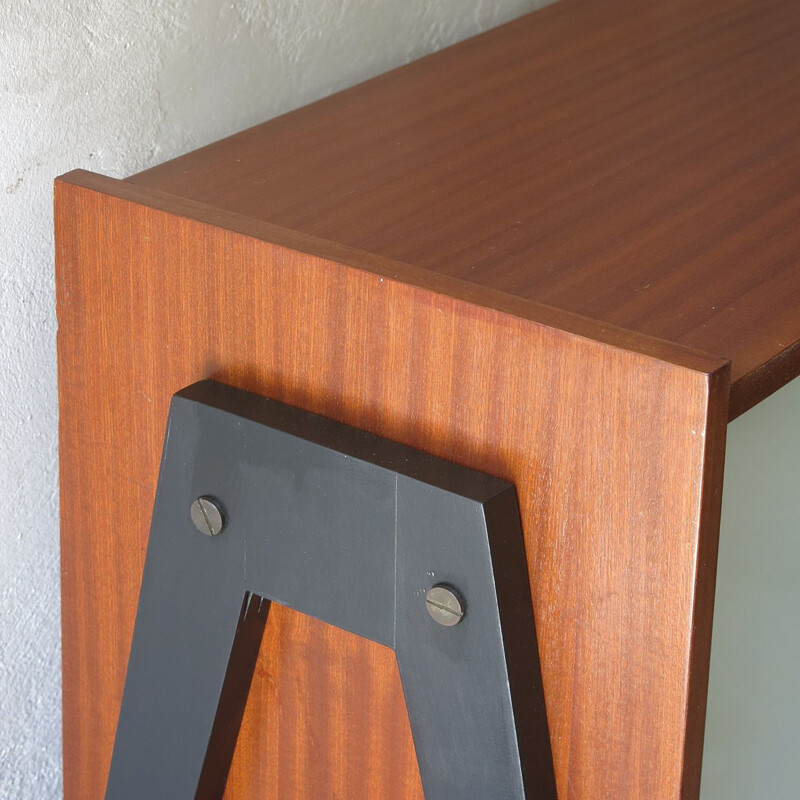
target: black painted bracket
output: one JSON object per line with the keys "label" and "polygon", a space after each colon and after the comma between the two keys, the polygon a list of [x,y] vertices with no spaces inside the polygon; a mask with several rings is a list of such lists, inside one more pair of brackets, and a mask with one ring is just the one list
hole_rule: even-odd
{"label": "black painted bracket", "polygon": [[[133,640],[106,794],[106,800],[184,800],[222,797],[270,603],[274,601],[395,649],[426,800],[555,800],[556,793],[523,541],[515,492],[511,484],[336,422],[207,380],[177,393],[171,406]],[[437,624],[426,606],[426,594],[435,584],[451,588],[463,605],[463,617],[453,626]],[[201,536],[189,515],[193,501],[202,496],[216,497],[225,519],[220,535]]]}

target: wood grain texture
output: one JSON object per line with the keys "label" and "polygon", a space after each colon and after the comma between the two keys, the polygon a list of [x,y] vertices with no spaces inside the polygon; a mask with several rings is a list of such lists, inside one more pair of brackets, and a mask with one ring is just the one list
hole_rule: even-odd
{"label": "wood grain texture", "polygon": [[[201,378],[211,378],[270,396],[508,479],[518,487],[559,793],[566,800],[692,800],[697,797],[728,390],[729,365],[679,347],[594,326],[571,316],[580,333],[415,283],[414,271],[377,259],[362,266],[315,253],[328,245],[271,227],[268,231],[296,243],[267,241],[264,226],[118,181],[77,173],[56,184],[62,526],[65,790],[67,800],[102,798],[122,689],[169,400],[173,392]],[[271,614],[226,794],[227,798],[421,800],[421,788],[397,671],[391,651],[277,607]],[[637,349],[603,340],[621,335]],[[644,351],[664,346],[668,359]],[[360,254],[328,246],[356,261]]]}
{"label": "wood grain texture", "polygon": [[526,299],[709,353],[732,362],[731,417],[736,416],[800,373],[800,53],[800,4],[791,0],[663,0],[657,3],[638,0],[565,0],[519,20],[238,135],[132,177],[128,180]]}

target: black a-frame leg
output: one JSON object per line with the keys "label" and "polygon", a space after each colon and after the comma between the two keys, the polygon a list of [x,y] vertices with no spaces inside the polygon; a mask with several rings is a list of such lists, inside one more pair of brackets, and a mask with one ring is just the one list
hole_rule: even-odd
{"label": "black a-frame leg", "polygon": [[189,800],[222,796],[270,603],[277,602],[395,649],[426,800],[555,800],[556,794],[524,548],[515,492],[511,484],[318,416],[207,380],[175,395],[170,413],[136,622],[105,800]]}

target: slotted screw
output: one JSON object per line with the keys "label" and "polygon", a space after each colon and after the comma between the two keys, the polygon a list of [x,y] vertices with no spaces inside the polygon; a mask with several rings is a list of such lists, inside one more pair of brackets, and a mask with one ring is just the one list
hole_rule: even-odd
{"label": "slotted screw", "polygon": [[449,586],[440,584],[431,588],[426,595],[426,607],[430,616],[441,625],[449,627],[457,625],[464,618],[464,607],[456,592]]}
{"label": "slotted screw", "polygon": [[215,536],[219,534],[223,531],[225,524],[223,509],[219,501],[213,497],[207,496],[201,496],[192,502],[190,509],[190,513],[191,519],[196,529],[201,533],[207,536]]}

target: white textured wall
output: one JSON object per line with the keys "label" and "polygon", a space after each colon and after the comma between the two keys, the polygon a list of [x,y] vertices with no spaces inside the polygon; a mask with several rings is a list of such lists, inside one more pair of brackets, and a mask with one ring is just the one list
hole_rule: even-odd
{"label": "white textured wall", "polygon": [[722,515],[701,800],[798,800],[800,789],[800,377],[729,425]]}
{"label": "white textured wall", "polygon": [[172,0],[0,0],[0,511],[0,798],[47,800],[61,795],[59,596],[57,504],[57,416],[51,189],[54,176],[79,166],[120,178],[385,70],[541,5],[541,0],[247,0],[236,2]]}

